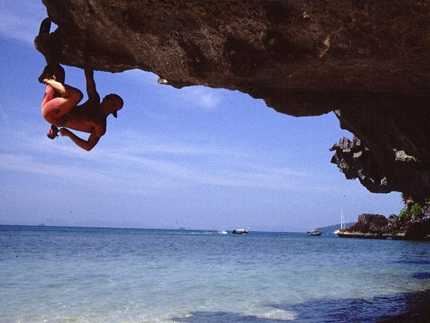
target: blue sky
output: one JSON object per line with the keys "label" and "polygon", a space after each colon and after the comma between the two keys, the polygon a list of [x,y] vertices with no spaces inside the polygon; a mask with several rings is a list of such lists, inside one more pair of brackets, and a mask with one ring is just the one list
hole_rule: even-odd
{"label": "blue sky", "polygon": [[[157,83],[157,75],[137,70],[114,74],[96,71],[95,78],[99,94],[118,93],[126,103],[116,119],[109,115],[107,133],[90,153],[80,149],[64,136],[52,141],[45,136],[50,125],[40,115],[40,104],[45,87],[36,81],[45,64],[44,57],[33,47],[33,41],[47,12],[40,1],[4,1],[0,6],[2,17],[0,23],[1,69],[0,96],[0,224],[28,224],[126,226],[150,228],[173,228],[230,230],[249,226],[253,230],[276,231],[299,231],[339,223],[341,208],[347,222],[356,221],[358,215],[364,213],[397,214],[402,207],[400,193],[371,194],[356,180],[348,182],[330,161],[332,154],[328,148],[343,136],[351,138],[351,134],[339,128],[339,123],[333,113],[317,117],[297,118],[277,113],[261,100],[255,100],[243,93],[195,86],[179,90]],[[85,90],[83,70],[66,66],[66,83]]]}

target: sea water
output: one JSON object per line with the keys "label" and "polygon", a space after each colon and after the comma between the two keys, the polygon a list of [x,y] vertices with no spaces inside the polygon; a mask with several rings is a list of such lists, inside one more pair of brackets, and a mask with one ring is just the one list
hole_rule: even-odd
{"label": "sea water", "polygon": [[342,239],[333,234],[324,234],[319,237],[309,237],[301,233],[277,233],[251,232],[246,235],[236,235],[222,231],[159,230],[91,228],[5,226],[0,226],[0,322],[189,322],[259,322],[430,322],[430,243],[383,240]]}

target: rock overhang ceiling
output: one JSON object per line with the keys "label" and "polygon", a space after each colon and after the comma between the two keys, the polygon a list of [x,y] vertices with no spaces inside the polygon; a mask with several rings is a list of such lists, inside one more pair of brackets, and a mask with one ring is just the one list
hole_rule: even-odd
{"label": "rock overhang ceiling", "polygon": [[429,150],[430,94],[430,5],[429,1],[401,0],[386,1],[372,0],[316,1],[310,0],[227,0],[223,1],[205,0],[134,0],[43,0],[52,19],[58,27],[53,33],[35,39],[36,48],[49,60],[72,66],[114,72],[130,69],[139,69],[155,73],[166,83],[176,87],[199,85],[240,91],[264,100],[268,106],[282,113],[297,116],[319,115],[335,110],[342,127],[349,130],[360,140],[348,143],[344,140],[331,147],[336,153],[333,160],[348,178],[357,178],[372,192],[383,193],[398,191],[423,196],[430,196]]}

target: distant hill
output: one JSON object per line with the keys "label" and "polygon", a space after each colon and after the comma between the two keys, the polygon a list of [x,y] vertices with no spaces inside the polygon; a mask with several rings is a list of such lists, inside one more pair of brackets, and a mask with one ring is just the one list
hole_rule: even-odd
{"label": "distant hill", "polygon": [[[333,233],[335,231],[340,229],[340,224],[336,224],[338,225],[333,225],[329,226],[316,228],[316,230],[320,231],[324,233]],[[346,223],[345,226],[347,228],[355,224],[357,222],[349,222],[351,223]]]}

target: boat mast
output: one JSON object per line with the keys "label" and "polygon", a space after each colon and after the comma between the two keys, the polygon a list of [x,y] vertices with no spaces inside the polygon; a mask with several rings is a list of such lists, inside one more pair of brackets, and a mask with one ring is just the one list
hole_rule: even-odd
{"label": "boat mast", "polygon": [[345,229],[345,222],[343,213],[343,209],[341,209],[341,225],[340,229],[343,230],[341,229]]}

